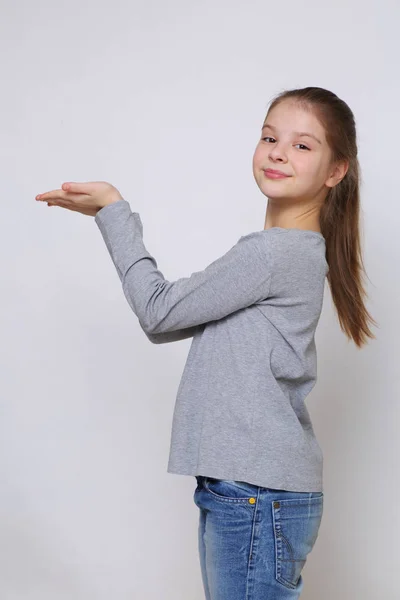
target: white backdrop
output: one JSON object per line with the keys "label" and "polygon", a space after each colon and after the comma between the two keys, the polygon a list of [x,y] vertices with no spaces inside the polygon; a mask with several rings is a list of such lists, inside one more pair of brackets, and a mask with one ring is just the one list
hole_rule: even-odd
{"label": "white backdrop", "polygon": [[399,332],[399,207],[398,30],[399,8],[395,0],[376,3],[357,1],[284,3],[175,0],[34,2],[2,0],[0,20],[1,78],[1,254],[2,258],[0,472],[0,600],[203,600],[197,549],[198,510],[193,501],[195,478],[166,473],[175,396],[191,340],[158,346],[150,344],[124,297],[118,276],[93,218],[35,201],[36,194],[60,187],[64,181],[109,180],[142,217],[145,243],[167,279],[173,280],[199,270],[229,249],[241,235],[264,227],[266,200],[253,179],[251,162],[271,96],[283,89],[313,85],[329,88],[351,105],[357,119],[362,176],[364,258],[367,271],[368,308],[379,324],[378,339],[359,352],[340,330],[327,284],[323,311],[317,333],[319,379],[307,402],[324,456],[324,512],[319,537],[304,569],[304,600],[397,600],[400,522],[398,507],[399,403],[398,344]]}

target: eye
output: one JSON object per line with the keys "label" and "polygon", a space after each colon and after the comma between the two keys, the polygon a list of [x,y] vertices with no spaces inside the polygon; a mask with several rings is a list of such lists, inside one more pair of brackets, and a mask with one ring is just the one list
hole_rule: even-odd
{"label": "eye", "polygon": [[[263,138],[262,137],[262,141],[267,140],[267,139],[272,140],[270,139],[274,140],[274,138],[268,136]],[[299,143],[300,144],[295,144],[298,145],[303,146],[303,148],[307,149],[305,150],[310,150],[310,148],[309,148],[303,144]]]}

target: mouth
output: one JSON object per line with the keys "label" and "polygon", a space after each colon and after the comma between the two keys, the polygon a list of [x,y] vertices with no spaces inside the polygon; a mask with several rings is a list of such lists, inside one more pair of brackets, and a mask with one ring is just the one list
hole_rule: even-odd
{"label": "mouth", "polygon": [[290,177],[290,175],[288,175],[282,172],[282,171],[270,169],[263,169],[264,173],[267,177],[276,179],[277,178],[281,178]]}

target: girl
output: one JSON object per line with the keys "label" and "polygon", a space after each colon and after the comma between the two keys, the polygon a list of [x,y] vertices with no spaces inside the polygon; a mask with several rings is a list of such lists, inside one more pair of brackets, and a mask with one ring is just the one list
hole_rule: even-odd
{"label": "girl", "polygon": [[193,337],[177,395],[173,419],[168,472],[196,477],[194,500],[200,511],[198,549],[206,600],[296,600],[303,589],[302,569],[316,541],[323,513],[322,451],[316,439],[305,401],[317,380],[315,333],[322,307],[326,276],[342,330],[360,349],[368,338],[375,338],[367,323],[375,323],[364,305],[363,270],[359,227],[360,179],[354,115],[346,103],[331,92],[315,86],[281,92],[270,105],[253,158],[253,173],[258,187],[268,199],[264,229],[241,236],[234,246],[204,269],[172,282],[166,280],[144,244],[142,221],[114,186],[106,182],[64,183],[61,189],[39,195],[36,200],[94,216],[122,283],[125,296],[150,342],[160,344]]}

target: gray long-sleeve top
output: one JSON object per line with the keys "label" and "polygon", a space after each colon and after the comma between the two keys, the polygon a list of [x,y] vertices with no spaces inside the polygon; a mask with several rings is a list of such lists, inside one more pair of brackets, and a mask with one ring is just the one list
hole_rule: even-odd
{"label": "gray long-sleeve top", "polygon": [[152,343],[165,343],[193,337],[177,393],[173,417],[168,473],[244,481],[268,488],[304,492],[323,492],[323,455],[314,433],[305,400],[317,381],[317,362],[315,332],[322,309],[325,279],[328,269],[325,254],[325,238],[317,231],[275,227],[242,235],[232,248],[205,268],[175,281],[166,280],[143,242],[143,228],[139,213],[131,211],[129,203],[124,198],[99,210],[95,219],[119,275],[126,298],[148,338]]}

